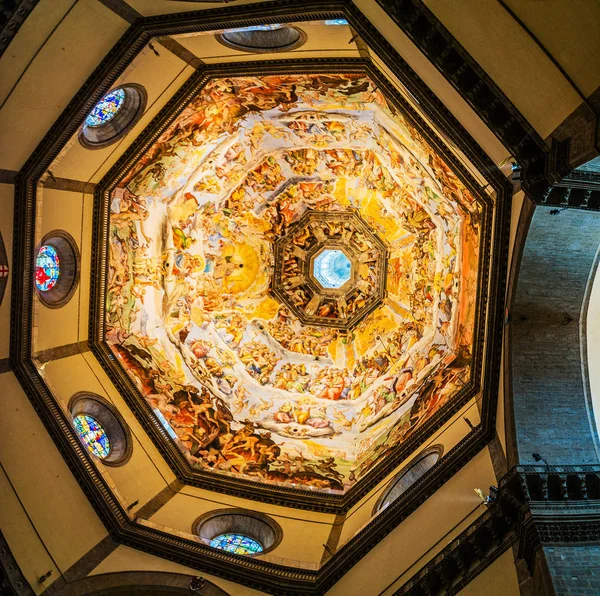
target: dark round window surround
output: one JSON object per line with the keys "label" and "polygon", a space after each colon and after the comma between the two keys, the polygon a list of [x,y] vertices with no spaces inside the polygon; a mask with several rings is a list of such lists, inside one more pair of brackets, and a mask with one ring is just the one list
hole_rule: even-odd
{"label": "dark round window surround", "polygon": [[143,86],[135,83],[128,83],[110,90],[114,92],[118,89],[123,89],[125,93],[125,98],[120,108],[112,118],[100,126],[88,126],[85,121],[79,135],[79,142],[88,149],[100,149],[108,146],[119,140],[128,133],[143,115],[147,101],[147,93]]}
{"label": "dark round window surround", "polygon": [[273,53],[293,50],[301,46],[306,42],[307,36],[305,32],[299,28],[294,26],[283,26],[275,29],[240,31],[226,31],[215,35],[217,41],[229,48],[244,52],[255,53]]}
{"label": "dark round window surround", "polygon": [[64,230],[54,230],[45,235],[35,251],[33,273],[35,277],[35,263],[40,247],[47,245],[52,246],[58,253],[60,272],[59,278],[51,289],[44,291],[39,290],[34,279],[33,284],[39,299],[47,308],[59,308],[65,305],[71,298],[76,290],[79,279],[80,267],[80,254],[74,238]]}
{"label": "dark round window surround", "polygon": [[231,533],[244,535],[257,541],[262,545],[263,550],[255,555],[247,554],[238,556],[258,556],[272,551],[280,544],[283,537],[283,532],[279,524],[267,515],[257,512],[239,508],[223,508],[206,513],[196,519],[192,526],[192,533],[200,538],[204,543],[209,544],[211,540],[218,536]]}
{"label": "dark round window surround", "polygon": [[[110,450],[108,456],[100,460],[104,465],[117,467],[126,464],[132,455],[132,442],[130,430],[120,414],[112,404],[99,395],[87,392],[79,392],[72,397],[67,407],[73,419],[79,415],[84,414],[92,417],[103,427],[108,436],[110,444]],[[87,451],[87,447],[82,443],[82,445]]]}
{"label": "dark round window surround", "polygon": [[430,447],[421,452],[396,474],[389,483],[387,487],[379,498],[373,510],[372,515],[377,514],[403,495],[404,492],[435,465],[442,456],[444,449],[442,445],[438,444]]}

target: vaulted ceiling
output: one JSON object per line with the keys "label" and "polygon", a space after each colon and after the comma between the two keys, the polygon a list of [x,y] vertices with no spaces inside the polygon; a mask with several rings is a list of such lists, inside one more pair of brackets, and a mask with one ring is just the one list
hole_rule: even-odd
{"label": "vaulted ceiling", "polygon": [[[19,107],[23,84],[36,86],[44,66],[35,59],[21,79],[12,77],[0,120],[6,135],[18,137],[16,114],[33,114],[30,135],[2,148],[0,167],[16,173],[16,230],[12,274],[12,361],[18,379],[92,506],[99,539],[108,531],[122,549],[133,547],[213,575],[225,589],[297,594],[345,590],[370,560],[384,567],[381,543],[386,534],[402,569],[385,571],[376,592],[400,588],[415,560],[424,562],[443,547],[441,528],[453,537],[481,513],[474,496],[454,505],[476,485],[490,486],[497,478],[486,446],[496,435],[500,358],[513,191],[510,168],[520,150],[534,194],[549,151],[543,140],[570,110],[571,92],[559,81],[565,101],[539,117],[543,97],[525,99],[506,83],[481,45],[476,52],[483,68],[464,58],[464,49],[421,3],[277,1],[225,3],[81,0],[59,17],[60,40],[48,34],[50,100]],[[196,518],[220,507],[255,510],[276,520],[284,536],[272,553],[246,558],[210,549],[194,532]],[[128,429],[129,459],[119,467],[107,466],[83,447],[72,425],[73,398],[84,391],[102,397]],[[77,246],[77,281],[62,308],[47,308],[32,285],[35,248],[55,230],[64,230]],[[112,144],[81,141],[90,111],[111,88],[143,88],[140,113]],[[438,463],[401,499],[372,516],[373,508],[397,472],[432,444],[443,454]],[[245,31],[280,31],[282,23],[300,33],[288,49],[274,47],[260,54],[239,47]],[[22,26],[21,40],[43,6],[48,20],[59,10],[42,2]],[[406,548],[421,524],[431,540]],[[456,36],[463,29],[436,4]],[[11,61],[12,73],[21,57],[8,51],[0,65]]]}

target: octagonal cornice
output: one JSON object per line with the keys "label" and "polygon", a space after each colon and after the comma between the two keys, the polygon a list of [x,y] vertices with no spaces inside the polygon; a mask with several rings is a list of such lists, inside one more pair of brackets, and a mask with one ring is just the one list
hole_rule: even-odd
{"label": "octagonal cornice", "polygon": [[[109,531],[119,542],[273,593],[321,594],[371,548],[492,439],[494,431],[496,390],[499,368],[503,293],[506,266],[511,186],[465,130],[351,2],[341,1],[329,2],[283,1],[140,19],[131,26],[78,92],[21,170],[16,181],[15,230],[11,324],[11,366],[69,466]],[[304,19],[345,18],[388,64],[390,69],[419,100],[434,125],[461,148],[496,193],[496,213],[484,220],[488,230],[481,249],[490,254],[488,273],[479,276],[483,287],[477,316],[486,308],[490,322],[484,338],[481,332],[475,356],[480,364],[484,357],[488,368],[482,380],[482,422],[397,502],[385,510],[337,552],[318,572],[302,571],[256,560],[242,559],[138,524],[122,507],[88,453],[80,444],[71,426],[36,367],[31,355],[33,282],[32,270],[37,204],[37,182],[81,124],[89,110],[112,85],[141,49],[154,37],[256,23],[258,18],[263,22],[287,22]],[[270,72],[364,71],[402,105],[404,112],[414,121],[420,118],[398,95],[391,84],[368,62],[360,60],[307,61],[279,61],[203,67],[194,74],[107,175],[96,191],[93,242],[96,247],[92,267],[99,275],[92,281],[91,348],[181,481],[212,490],[285,505],[335,513],[345,511],[379,481],[473,395],[474,386],[468,387],[450,408],[433,417],[427,428],[420,429],[385,465],[368,474],[359,489],[340,495],[310,495],[292,488],[274,490],[241,480],[216,478],[207,473],[194,479],[179,452],[175,452],[164,440],[163,431],[141,414],[144,407],[127,378],[112,369],[111,355],[102,340],[99,305],[105,281],[101,273],[106,254],[106,195],[117,174],[166,126],[186,97],[213,75],[258,72],[267,67]],[[465,185],[489,205],[489,200],[472,177],[425,126],[422,134],[444,155]],[[472,381],[479,383],[479,374]]]}
{"label": "octagonal cornice", "polygon": [[[347,510],[421,445],[431,433],[438,429],[457,411],[481,390],[482,370],[482,365],[488,357],[484,352],[484,323],[488,301],[484,289],[490,281],[488,271],[493,262],[490,258],[492,243],[493,202],[464,167],[432,132],[412,108],[371,62],[360,59],[285,60],[224,65],[206,65],[196,71],[114,165],[95,189],[94,227],[90,311],[90,348],[144,428],[182,483],[241,497],[305,509],[339,513]],[[456,396],[404,442],[393,449],[385,461],[366,472],[359,482],[342,495],[333,493],[317,493],[290,486],[271,486],[248,479],[221,475],[214,472],[192,468],[178,447],[173,443],[164,427],[155,420],[150,407],[105,340],[105,311],[110,205],[109,196],[129,168],[133,166],[184,109],[188,102],[212,79],[227,76],[259,75],[265,72],[271,74],[326,73],[365,73],[380,89],[384,89],[387,99],[405,115],[434,148],[444,157],[482,206],[481,224],[482,228],[481,257],[478,277],[480,286],[475,304],[475,335],[473,353],[473,373]],[[502,242],[497,236],[494,242]]]}

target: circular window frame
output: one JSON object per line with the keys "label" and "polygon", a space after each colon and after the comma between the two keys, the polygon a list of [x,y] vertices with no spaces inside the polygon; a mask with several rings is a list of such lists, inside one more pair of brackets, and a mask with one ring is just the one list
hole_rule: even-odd
{"label": "circular window frame", "polygon": [[78,138],[81,145],[89,150],[102,149],[120,140],[131,130],[144,114],[147,102],[147,92],[142,85],[135,83],[125,83],[106,92],[105,96],[120,89],[125,90],[125,98],[122,105],[112,118],[103,124],[96,126],[88,126],[84,120]]}
{"label": "circular window frame", "polygon": [[[246,557],[256,557],[270,552],[279,546],[283,538],[283,530],[277,522],[265,514],[240,508],[224,508],[205,513],[197,518],[192,525],[192,532],[200,541],[209,546],[212,539],[224,534],[240,534],[256,541],[263,547],[262,551],[252,554],[236,555]],[[229,554],[234,554],[222,549],[216,549]]]}
{"label": "circular window frame", "polygon": [[[283,46],[271,47],[258,47],[248,46],[231,41],[226,38],[227,31],[215,34],[215,38],[219,43],[227,48],[250,54],[278,53],[292,51],[302,46],[306,43],[308,37],[305,31],[297,26],[289,25],[282,25],[282,28],[292,29],[299,34],[299,38],[292,43]],[[266,30],[269,31],[275,31],[279,29],[275,29],[273,30]],[[252,31],[252,33],[257,32],[261,32],[259,31]]]}
{"label": "circular window frame", "polygon": [[108,436],[110,448],[109,455],[104,458],[94,455],[79,437],[72,422],[73,430],[84,449],[95,459],[110,467],[117,467],[125,465],[131,458],[133,450],[131,431],[121,415],[113,405],[101,396],[90,392],[78,392],[71,397],[67,407],[72,421],[79,415],[89,415],[101,425]]}
{"label": "circular window frame", "polygon": [[[77,288],[79,281],[81,260],[80,253],[75,240],[70,234],[63,230],[53,230],[45,235],[36,247],[33,271],[33,282],[36,294],[41,303],[48,308],[54,309],[62,307],[71,299]],[[37,257],[42,246],[49,245],[56,250],[59,260],[60,273],[58,279],[51,289],[44,291],[39,289],[35,280],[35,276]]]}
{"label": "circular window frame", "polygon": [[[437,444],[423,450],[417,455],[397,473],[393,477],[388,483],[386,487],[378,499],[372,511],[372,517],[386,509],[399,499],[408,489],[439,462],[444,452],[444,448],[442,444]],[[432,454],[437,454],[438,458],[431,468],[414,481],[395,499],[385,508],[383,506],[387,498],[396,486],[399,481],[414,467],[421,461]]]}

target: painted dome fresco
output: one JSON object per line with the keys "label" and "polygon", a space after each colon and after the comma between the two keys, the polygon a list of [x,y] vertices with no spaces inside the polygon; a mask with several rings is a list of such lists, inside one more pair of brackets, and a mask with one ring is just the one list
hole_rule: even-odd
{"label": "painted dome fresco", "polygon": [[471,194],[434,147],[364,73],[291,74],[210,78],[139,158],[131,163],[111,190],[104,337],[114,355],[172,441],[194,469],[280,486],[343,494],[398,447],[444,413],[474,381],[482,245],[489,206]]}

